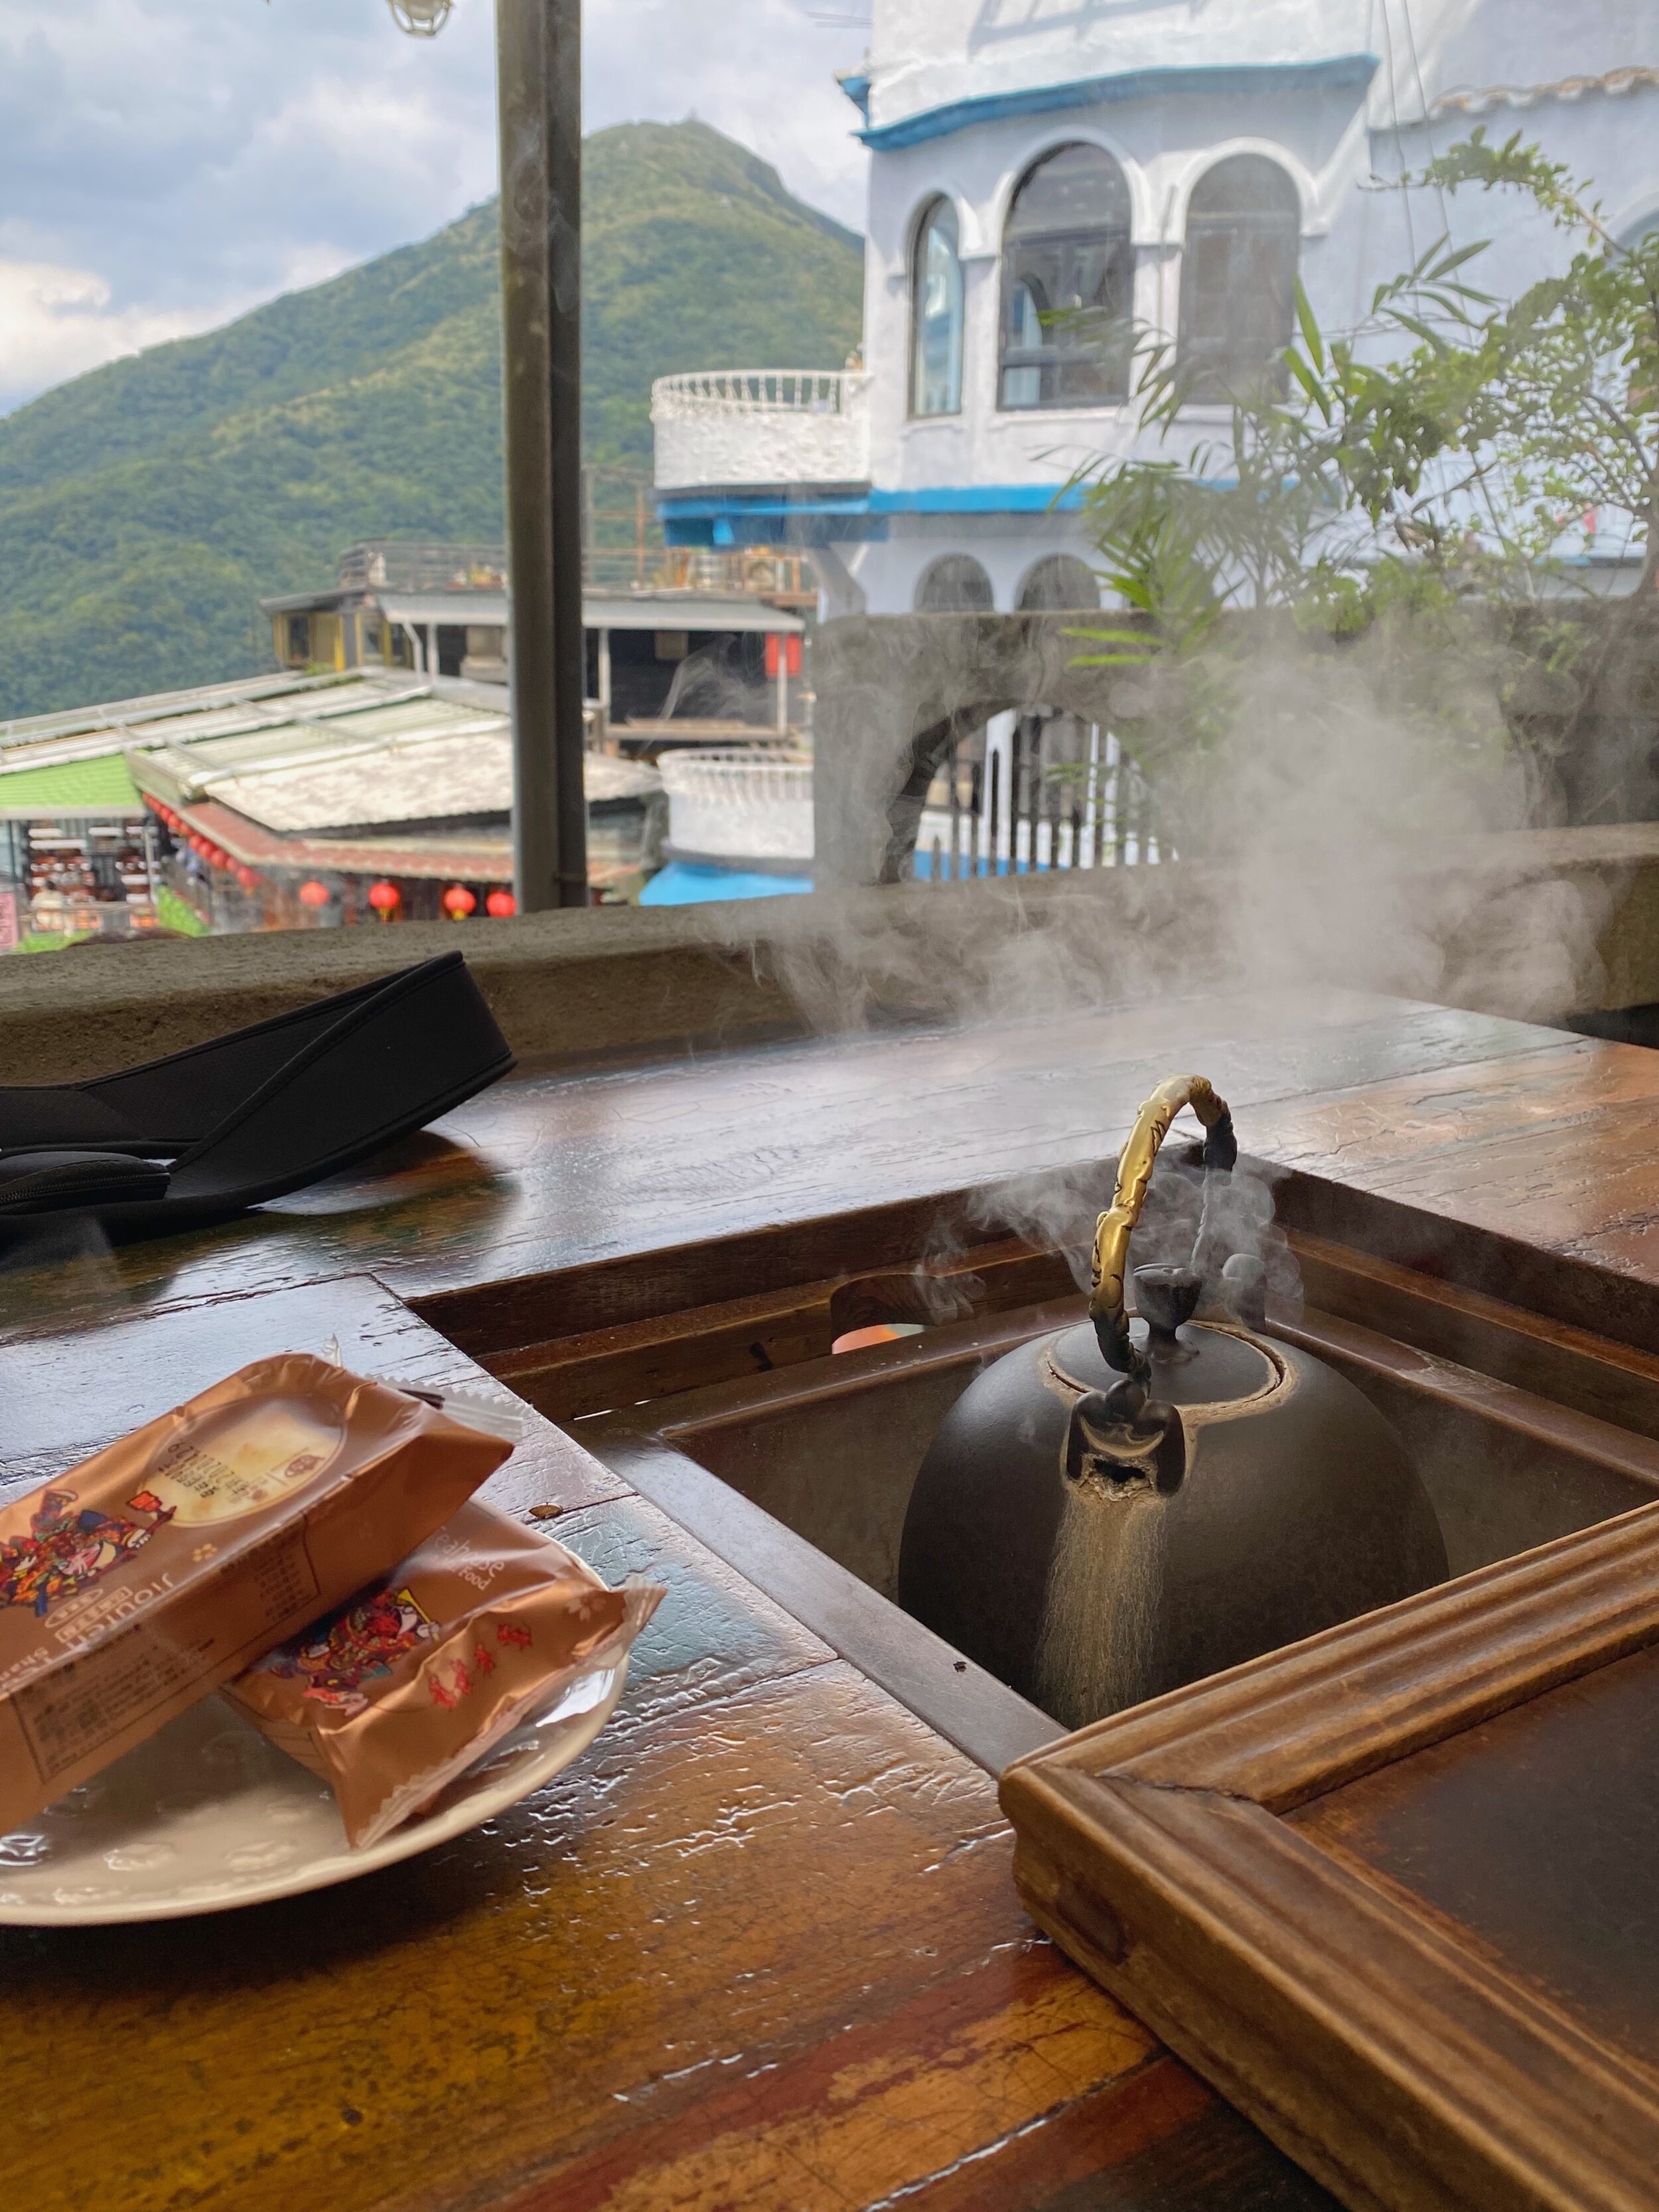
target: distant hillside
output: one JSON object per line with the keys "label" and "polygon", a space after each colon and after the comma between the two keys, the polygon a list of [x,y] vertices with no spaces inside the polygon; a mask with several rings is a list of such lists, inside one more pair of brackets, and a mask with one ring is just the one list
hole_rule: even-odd
{"label": "distant hillside", "polygon": [[[491,202],[419,245],[400,249],[309,291],[281,298],[222,330],[121,361],[51,392],[0,422],[0,719],[222,678],[265,665],[270,644],[254,600],[326,580],[340,548],[366,536],[497,538],[502,532],[496,210]],[[724,365],[839,366],[860,335],[861,241],[788,193],[771,167],[704,125],[618,125],[588,140],[585,177],[584,437],[589,458],[649,467],[649,384],[677,370]]]}

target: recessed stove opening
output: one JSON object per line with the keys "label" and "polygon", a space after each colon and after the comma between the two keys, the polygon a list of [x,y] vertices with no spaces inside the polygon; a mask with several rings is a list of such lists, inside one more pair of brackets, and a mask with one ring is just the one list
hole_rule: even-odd
{"label": "recessed stove opening", "polygon": [[[981,1207],[884,1209],[553,1278],[540,1295],[550,1332],[490,1366],[738,1567],[797,1610],[835,1584],[884,1649],[903,1638],[896,1607],[1031,1704],[1074,1725],[1650,1501],[1659,1493],[1659,1363],[1581,1335],[1566,1346],[1557,1322],[1370,1252],[1364,1231],[1391,1237],[1395,1219],[1342,1193],[1359,1237],[1336,1243],[1332,1206],[1272,1231],[1297,1299],[1285,1296],[1262,1251],[1273,1201],[1261,1175],[1208,1158],[1227,1110],[1200,1078],[1174,1077],[1150,1099],[1118,1168],[1119,1194],[1083,1255],[1050,1226]],[[1190,1103],[1207,1133],[1198,1156],[1179,1158],[1155,1224],[1157,1128]],[[963,1232],[963,1218],[996,1224],[985,1242]],[[864,1254],[878,1263],[857,1276],[833,1271]],[[719,1501],[729,1491],[757,1510],[746,1516]]]}
{"label": "recessed stove opening", "polygon": [[[907,1319],[862,1322],[857,1332],[842,1332],[830,1354],[779,1372],[765,1392],[744,1403],[711,1406],[704,1420],[690,1404],[673,1425],[672,1441],[684,1452],[889,1600],[896,1601],[899,1548],[907,1510],[918,1471],[946,1414],[991,1358],[1054,1325],[1054,1310],[1036,1308],[1027,1316],[927,1327]],[[847,1338],[880,1328],[893,1328],[893,1336],[856,1344]]]}
{"label": "recessed stove opening", "polygon": [[[830,1303],[809,1357],[691,1388],[570,1425],[604,1457],[627,1437],[619,1468],[650,1492],[650,1480],[635,1454],[641,1443],[690,1459],[896,1609],[901,1542],[915,1478],[941,1425],[975,1378],[1006,1352],[1082,1322],[1086,1303],[1076,1293],[988,1312],[981,1296],[954,1318],[919,1320],[913,1294],[890,1301],[866,1280]],[[1291,1345],[1307,1343],[1361,1390],[1404,1440],[1443,1529],[1449,1571],[1463,1573],[1651,1500],[1659,1492],[1659,1450],[1639,1437],[1611,1451],[1607,1425],[1363,1323],[1316,1310],[1269,1322]],[[733,1561],[764,1586],[769,1571],[763,1548]],[[1414,1328],[1398,1301],[1371,1317]],[[1474,1349],[1466,1330],[1455,1347],[1466,1356]],[[879,1329],[882,1337],[849,1344],[845,1340]],[[1322,1287],[1338,1303],[1328,1266]],[[1659,1382],[1651,1426],[1659,1437]]]}

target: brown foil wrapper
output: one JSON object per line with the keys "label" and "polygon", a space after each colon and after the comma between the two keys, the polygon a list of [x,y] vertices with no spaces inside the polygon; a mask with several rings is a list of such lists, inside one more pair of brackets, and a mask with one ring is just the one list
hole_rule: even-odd
{"label": "brown foil wrapper", "polygon": [[379,1574],[441,1526],[506,1457],[512,1447],[404,1393],[296,1352],[255,1363],[92,1457],[48,1485],[0,1509],[0,1834],[19,1826]]}
{"label": "brown foil wrapper", "polygon": [[561,1686],[589,1668],[621,1662],[663,1593],[640,1584],[614,1590],[560,1544],[472,1502],[388,1576],[260,1661],[226,1689],[227,1700],[270,1738],[334,1789],[350,1844],[366,1848],[418,1811],[502,1736],[556,1701]]}

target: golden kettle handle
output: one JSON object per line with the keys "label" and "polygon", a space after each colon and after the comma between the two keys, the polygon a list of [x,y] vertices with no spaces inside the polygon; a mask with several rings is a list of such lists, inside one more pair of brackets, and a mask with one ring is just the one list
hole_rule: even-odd
{"label": "golden kettle handle", "polygon": [[1205,1077],[1177,1074],[1160,1085],[1141,1109],[1132,1133],[1120,1154],[1113,1205],[1097,1218],[1093,1253],[1090,1313],[1107,1364],[1140,1381],[1149,1370],[1149,1362],[1131,1343],[1125,1301],[1125,1283],[1129,1240],[1139,1221],[1156,1158],[1176,1113],[1189,1105],[1206,1132],[1202,1159],[1206,1169],[1231,1170],[1237,1159],[1237,1147],[1230,1109]]}

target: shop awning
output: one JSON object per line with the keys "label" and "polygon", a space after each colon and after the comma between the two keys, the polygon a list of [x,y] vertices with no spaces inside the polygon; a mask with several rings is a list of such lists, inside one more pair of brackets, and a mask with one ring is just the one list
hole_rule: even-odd
{"label": "shop awning", "polygon": [[184,833],[198,835],[236,862],[261,871],[327,875],[380,876],[511,884],[513,874],[511,838],[505,831],[330,838],[279,836],[217,802],[205,801],[178,810]]}

